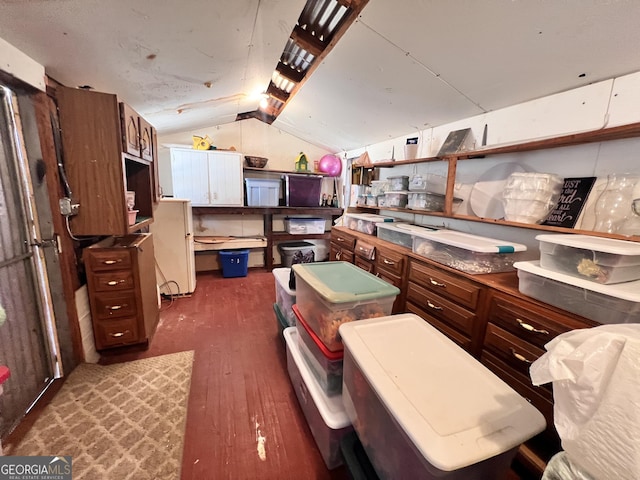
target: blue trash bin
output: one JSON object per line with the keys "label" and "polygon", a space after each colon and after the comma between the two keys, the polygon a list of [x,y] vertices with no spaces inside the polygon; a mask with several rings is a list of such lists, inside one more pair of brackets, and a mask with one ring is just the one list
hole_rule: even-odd
{"label": "blue trash bin", "polygon": [[221,250],[219,253],[222,266],[223,277],[227,278],[238,277],[243,277],[247,276],[248,270],[248,260],[249,252],[248,248],[243,250]]}

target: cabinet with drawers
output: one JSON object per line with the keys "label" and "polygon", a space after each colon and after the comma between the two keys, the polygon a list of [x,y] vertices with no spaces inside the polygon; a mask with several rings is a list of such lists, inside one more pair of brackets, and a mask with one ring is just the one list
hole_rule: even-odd
{"label": "cabinet with drawers", "polygon": [[158,323],[159,315],[156,286],[153,240],[151,234],[133,234],[122,237],[109,237],[85,249],[83,255],[86,271],[96,349],[101,350],[130,344],[149,343]]}
{"label": "cabinet with drawers", "polygon": [[481,327],[478,313],[480,300],[483,293],[483,287],[465,278],[451,274],[437,267],[420,261],[414,258],[409,258],[406,298],[406,309],[422,317],[455,341],[468,352],[477,355],[481,345],[481,339],[479,334]]}
{"label": "cabinet with drawers", "polygon": [[387,247],[377,246],[375,258],[375,274],[382,279],[400,289],[401,293],[397,296],[393,306],[392,313],[400,313],[404,311],[405,297],[405,290],[403,287],[404,271],[406,263],[404,255]]}
{"label": "cabinet with drawers", "polygon": [[544,345],[558,335],[574,329],[589,328],[595,325],[592,322],[535,301],[492,290],[488,300],[487,322],[480,359],[483,364],[493,371],[541,411],[547,420],[547,430],[528,442],[541,458],[548,460],[552,454],[560,449],[560,441],[554,426],[553,413],[553,397],[551,385],[534,386],[531,382],[528,369],[532,363],[545,353]]}
{"label": "cabinet with drawers", "polygon": [[331,233],[330,246],[330,261],[345,261],[350,263],[354,263],[354,249],[356,241],[356,237],[349,233],[345,233],[342,229],[340,230],[334,228]]}

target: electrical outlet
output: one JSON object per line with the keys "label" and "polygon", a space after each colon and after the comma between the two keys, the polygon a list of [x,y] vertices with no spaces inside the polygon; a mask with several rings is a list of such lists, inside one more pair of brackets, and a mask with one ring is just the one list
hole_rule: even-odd
{"label": "electrical outlet", "polygon": [[67,197],[59,199],[60,214],[66,217],[76,215],[78,214],[79,204],[73,203],[71,199]]}

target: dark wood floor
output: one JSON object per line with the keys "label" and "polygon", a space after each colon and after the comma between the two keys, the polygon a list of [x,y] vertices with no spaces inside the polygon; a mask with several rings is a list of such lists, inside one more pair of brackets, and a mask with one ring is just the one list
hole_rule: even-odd
{"label": "dark wood floor", "polygon": [[[286,367],[286,351],[272,307],[276,296],[273,273],[262,270],[251,270],[246,278],[224,278],[218,273],[198,274],[196,292],[190,297],[176,299],[171,305],[164,300],[158,330],[147,350],[122,352],[103,357],[103,363],[114,363],[187,350],[195,350],[192,380],[188,408],[181,480],[258,479],[349,479],[345,467],[328,471],[313,440],[289,380]],[[266,460],[259,458],[256,423],[265,439]],[[26,429],[33,418],[28,418],[22,427]],[[508,480],[519,480],[518,475],[512,474]]]}

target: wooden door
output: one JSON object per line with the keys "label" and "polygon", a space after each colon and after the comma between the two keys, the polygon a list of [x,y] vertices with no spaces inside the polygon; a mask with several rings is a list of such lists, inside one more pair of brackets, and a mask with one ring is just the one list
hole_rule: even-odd
{"label": "wooden door", "polygon": [[124,152],[137,157],[140,157],[141,153],[141,145],[140,141],[141,137],[139,115],[130,107],[126,104],[121,102],[120,106],[122,125],[123,147]]}

